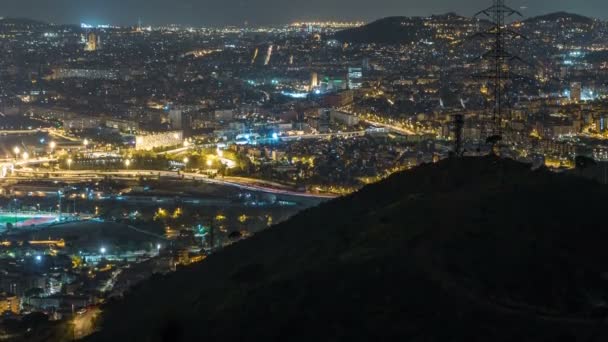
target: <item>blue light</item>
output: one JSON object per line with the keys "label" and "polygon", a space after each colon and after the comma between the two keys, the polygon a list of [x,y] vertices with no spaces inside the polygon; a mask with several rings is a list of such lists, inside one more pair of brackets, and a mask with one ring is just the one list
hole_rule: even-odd
{"label": "blue light", "polygon": [[286,92],[284,91],[280,93],[285,96],[287,96],[293,98],[306,98],[308,95],[308,93],[304,93]]}
{"label": "blue light", "polygon": [[40,262],[42,260],[42,256],[41,255],[37,255],[36,257],[36,261]]}
{"label": "blue light", "polygon": [[272,134],[272,139],[277,140],[278,139],[278,135],[276,132]]}

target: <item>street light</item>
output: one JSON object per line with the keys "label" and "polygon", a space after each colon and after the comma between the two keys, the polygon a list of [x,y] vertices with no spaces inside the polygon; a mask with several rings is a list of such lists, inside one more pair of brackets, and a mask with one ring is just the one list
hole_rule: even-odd
{"label": "street light", "polygon": [[21,150],[20,149],[18,146],[15,146],[13,150],[13,151],[17,158],[19,155]]}
{"label": "street light", "polygon": [[29,154],[28,152],[24,152],[22,155],[23,160],[26,161],[29,159]]}
{"label": "street light", "polygon": [[67,162],[69,169],[71,169],[71,165],[73,161],[70,157],[69,159],[68,157]]}
{"label": "street light", "polygon": [[89,143],[88,139],[85,138],[83,141],[83,146],[84,144],[85,148],[89,145]]}
{"label": "street light", "polygon": [[208,159],[206,163],[208,167],[211,167],[213,165],[213,161],[210,159]]}
{"label": "street light", "polygon": [[106,249],[105,247],[101,247],[100,249],[100,253],[103,255],[105,254],[107,250]]}
{"label": "street light", "polygon": [[56,147],[56,143],[55,141],[51,141],[49,144],[50,149],[51,151],[51,155]]}
{"label": "street light", "polygon": [[132,162],[128,159],[126,160],[124,161],[126,162],[124,162],[127,169],[128,169],[131,163]]}

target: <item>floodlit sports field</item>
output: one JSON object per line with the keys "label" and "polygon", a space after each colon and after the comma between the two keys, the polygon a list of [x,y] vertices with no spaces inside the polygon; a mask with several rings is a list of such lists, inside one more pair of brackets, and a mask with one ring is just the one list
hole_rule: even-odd
{"label": "floodlit sports field", "polygon": [[15,227],[24,227],[43,224],[50,223],[56,220],[57,216],[52,214],[40,214],[34,213],[30,214],[26,213],[0,213],[0,231],[5,229],[7,223],[11,223]]}

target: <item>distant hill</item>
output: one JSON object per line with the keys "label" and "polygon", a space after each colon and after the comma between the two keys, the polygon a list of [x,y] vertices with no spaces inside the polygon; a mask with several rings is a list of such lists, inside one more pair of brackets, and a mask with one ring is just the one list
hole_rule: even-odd
{"label": "distant hill", "polygon": [[389,17],[381,19],[360,27],[344,30],[335,34],[334,38],[339,41],[343,42],[360,43],[382,43],[387,44],[408,43],[416,39],[417,29],[419,29],[418,25],[412,26],[407,26],[403,23],[409,23],[411,19],[407,17]]}
{"label": "distant hill", "polygon": [[601,222],[608,202],[608,189],[590,181],[543,170],[531,171],[529,165],[488,157],[443,161],[398,174],[351,195],[302,212],[288,221],[214,254],[201,263],[166,276],[158,276],[133,289],[124,299],[109,304],[104,309],[102,330],[86,341],[365,341],[376,340],[469,342],[473,341],[596,342],[608,340],[607,310],[608,306],[608,231]]}
{"label": "distant hill", "polygon": [[[381,19],[360,27],[345,30],[335,33],[334,38],[339,41],[354,43],[402,44],[406,44],[415,41],[432,38],[434,34],[433,30],[424,25],[427,18],[417,17],[394,16]],[[435,15],[428,18],[438,22],[452,22],[456,25],[463,22],[469,23],[475,19],[463,17],[453,13],[448,13],[443,15]]]}
{"label": "distant hill", "polygon": [[[411,17],[399,16],[383,18],[363,26],[345,30],[335,33],[334,38],[339,41],[354,43],[401,44],[406,44],[424,39],[433,39],[435,33],[433,28],[425,25],[430,20],[436,23],[444,23],[451,24],[456,28],[460,25],[464,25],[463,29],[472,23],[476,23],[477,19],[462,16],[452,13],[427,17]],[[575,14],[563,12],[558,12],[530,18],[523,21],[528,27],[535,27],[539,25],[582,25],[592,25],[596,22],[594,19]],[[484,18],[480,18],[479,23],[482,27],[490,23]]]}
{"label": "distant hill", "polygon": [[576,14],[565,12],[556,12],[548,14],[534,17],[525,20],[524,22],[529,24],[534,23],[549,22],[572,23],[593,24],[594,19],[584,16]]}
{"label": "distant hill", "polygon": [[31,19],[25,18],[14,18],[8,17],[6,18],[1,18],[0,21],[0,26],[18,26],[22,27],[29,26],[45,26],[49,25],[48,23]]}

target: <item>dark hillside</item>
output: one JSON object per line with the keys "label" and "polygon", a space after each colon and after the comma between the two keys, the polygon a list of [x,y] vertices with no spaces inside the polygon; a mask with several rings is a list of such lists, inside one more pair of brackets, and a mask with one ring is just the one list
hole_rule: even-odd
{"label": "dark hillside", "polygon": [[305,211],[286,222],[215,254],[200,264],[164,277],[157,277],[136,288],[124,299],[106,306],[102,331],[88,340],[93,341],[344,341],[398,338],[403,341],[608,341],[608,329],[605,319],[608,309],[608,230],[602,222],[608,197],[606,188],[590,181],[540,170],[531,172],[528,165],[489,157],[445,161],[398,174],[354,194]]}

